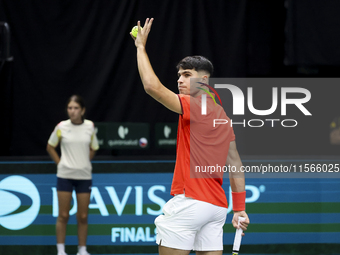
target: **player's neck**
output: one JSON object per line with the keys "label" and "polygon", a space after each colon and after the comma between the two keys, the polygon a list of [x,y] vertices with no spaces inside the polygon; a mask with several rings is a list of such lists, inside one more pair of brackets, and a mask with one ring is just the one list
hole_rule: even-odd
{"label": "player's neck", "polygon": [[71,123],[74,125],[80,125],[84,123],[83,119],[77,120],[79,119],[75,120],[71,120]]}

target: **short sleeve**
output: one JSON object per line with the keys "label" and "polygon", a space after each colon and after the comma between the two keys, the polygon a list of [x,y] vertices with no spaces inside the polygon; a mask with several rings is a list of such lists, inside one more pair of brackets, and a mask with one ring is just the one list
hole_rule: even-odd
{"label": "short sleeve", "polygon": [[179,94],[178,97],[179,97],[182,109],[182,115],[184,119],[190,119],[190,96],[186,95]]}
{"label": "short sleeve", "polygon": [[49,141],[48,139],[48,144],[54,147],[56,147],[58,144],[61,138],[61,130],[59,128],[59,123],[55,128],[51,135],[50,136]]}
{"label": "short sleeve", "polygon": [[330,125],[330,128],[331,130],[338,129],[340,128],[340,117],[335,117],[337,118],[334,118]]}
{"label": "short sleeve", "polygon": [[231,143],[233,141],[235,141],[235,136],[233,128],[231,126],[230,139]]}
{"label": "short sleeve", "polygon": [[91,149],[96,150],[100,149],[99,148],[98,140],[96,135],[97,131],[97,127],[96,129],[93,125],[93,132],[91,136],[91,145],[90,143]]}

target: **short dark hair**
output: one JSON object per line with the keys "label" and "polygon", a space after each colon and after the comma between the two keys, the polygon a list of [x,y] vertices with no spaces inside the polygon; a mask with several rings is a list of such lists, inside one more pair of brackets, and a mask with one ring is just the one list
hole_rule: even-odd
{"label": "short dark hair", "polygon": [[213,68],[214,70],[212,63],[206,58],[202,56],[187,56],[178,63],[176,67],[177,68],[177,72],[180,68],[185,69],[196,69],[194,70],[198,72],[201,71],[205,71],[209,73],[211,76],[213,73]]}

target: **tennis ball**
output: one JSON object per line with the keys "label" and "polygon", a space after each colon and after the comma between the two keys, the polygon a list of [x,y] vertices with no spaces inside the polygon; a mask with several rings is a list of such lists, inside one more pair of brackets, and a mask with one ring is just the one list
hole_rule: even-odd
{"label": "tennis ball", "polygon": [[[138,32],[138,26],[134,26],[131,31],[131,33],[136,39]],[[141,26],[141,31],[143,29]]]}

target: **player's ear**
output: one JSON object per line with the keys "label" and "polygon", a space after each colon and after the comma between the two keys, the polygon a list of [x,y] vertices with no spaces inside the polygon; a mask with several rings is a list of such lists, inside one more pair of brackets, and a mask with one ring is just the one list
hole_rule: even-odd
{"label": "player's ear", "polygon": [[202,77],[202,81],[200,82],[207,84],[208,84],[208,75],[203,75]]}
{"label": "player's ear", "polygon": [[86,108],[84,107],[81,112],[81,115],[84,115],[86,110]]}

